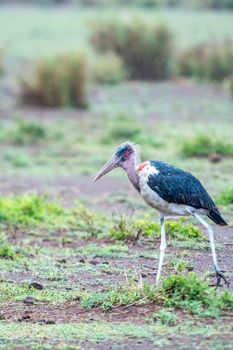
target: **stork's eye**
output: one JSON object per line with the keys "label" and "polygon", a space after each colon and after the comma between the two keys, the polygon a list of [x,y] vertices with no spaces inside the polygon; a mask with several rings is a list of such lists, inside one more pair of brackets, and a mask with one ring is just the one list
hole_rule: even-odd
{"label": "stork's eye", "polygon": [[126,159],[128,159],[130,155],[132,152],[132,150],[128,148],[128,149],[125,150],[123,154],[123,157]]}

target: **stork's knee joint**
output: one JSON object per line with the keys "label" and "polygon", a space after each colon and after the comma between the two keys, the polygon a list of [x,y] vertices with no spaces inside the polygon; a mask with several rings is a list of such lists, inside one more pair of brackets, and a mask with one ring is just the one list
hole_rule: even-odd
{"label": "stork's knee joint", "polygon": [[166,243],[162,243],[160,246],[160,251],[163,252],[166,250],[167,246],[167,244]]}
{"label": "stork's knee joint", "polygon": [[215,272],[217,273],[221,273],[221,270],[218,264],[217,264],[213,267],[215,267]]}

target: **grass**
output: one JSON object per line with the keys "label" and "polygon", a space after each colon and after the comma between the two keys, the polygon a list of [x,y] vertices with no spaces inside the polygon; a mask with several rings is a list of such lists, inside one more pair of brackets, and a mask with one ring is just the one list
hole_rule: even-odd
{"label": "grass", "polygon": [[52,59],[43,60],[36,65],[33,74],[31,74],[27,77],[24,76],[21,80],[21,101],[26,104],[36,105],[53,108],[54,107],[68,107],[66,106],[83,108],[87,107],[88,103],[86,93],[87,76],[86,59],[83,54],[65,54],[57,56]]}
{"label": "grass", "polygon": [[[43,118],[47,112],[40,111],[41,118],[40,123],[46,131],[46,138],[38,141],[33,150],[29,144],[19,148],[11,139],[7,139],[8,130],[17,128],[14,114],[7,120],[2,121],[2,131],[5,135],[1,143],[0,163],[6,177],[14,176],[17,171],[17,176],[26,176],[43,178],[59,173],[61,177],[68,176],[87,175],[91,178],[109,157],[116,147],[124,139],[111,139],[111,130],[115,128],[125,129],[125,127],[132,129],[140,127],[140,133],[133,138],[135,142],[139,142],[142,146],[142,153],[143,159],[162,159],[192,172],[203,181],[207,176],[210,180],[207,184],[218,191],[223,190],[223,183],[231,186],[231,179],[228,175],[231,170],[232,164],[229,159],[211,169],[211,165],[207,165],[204,160],[197,159],[190,163],[189,159],[181,158],[179,153],[182,142],[188,138],[192,138],[203,132],[198,123],[193,123],[186,120],[190,114],[197,119],[201,109],[203,128],[208,128],[210,134],[216,135],[217,139],[225,139],[225,143],[231,143],[230,123],[231,119],[232,101],[220,97],[213,99],[207,94],[186,99],[182,96],[172,96],[168,105],[166,101],[166,96],[176,89],[173,83],[165,83],[156,85],[150,84],[140,84],[132,85],[127,83],[120,86],[105,86],[98,90],[97,97],[93,97],[90,107],[90,111],[86,114],[87,118],[72,118],[74,112],[69,110],[59,113],[54,111],[49,114],[51,118]],[[182,128],[174,128],[166,119],[168,115],[175,115],[178,125],[182,124]],[[123,173],[116,170],[110,176],[124,177]],[[128,119],[124,121],[117,117],[121,114],[125,115]],[[220,183],[218,176],[221,171],[224,181]],[[159,118],[158,122],[154,122],[155,114]],[[215,122],[210,124],[209,119],[215,118]],[[217,116],[221,116],[221,121],[217,120]],[[178,116],[183,115],[182,122]],[[229,167],[229,171],[225,171],[225,167]],[[213,171],[215,176],[209,176]],[[196,85],[195,91],[200,88]],[[136,92],[138,99],[134,98]],[[104,144],[103,139],[108,140]],[[205,171],[199,171],[205,167]],[[105,124],[105,128],[100,127]]]}
{"label": "grass", "polygon": [[225,79],[230,77],[233,73],[233,43],[229,40],[218,42],[214,41],[201,44],[195,46],[184,52],[181,56],[179,62],[181,75],[182,74],[186,76],[191,76],[197,79],[207,81],[221,82]]}
{"label": "grass", "polygon": [[[29,296],[36,297],[35,313],[53,308],[84,304],[87,308],[83,315],[76,314],[77,321],[51,324],[0,321],[1,348],[58,348],[65,349],[95,346],[102,348],[111,346],[148,347],[164,348],[176,345],[177,349],[187,345],[191,348],[227,349],[231,347],[232,292],[216,291],[206,285],[203,279],[186,275],[190,265],[199,273],[202,260],[212,264],[210,252],[203,250],[210,246],[199,230],[185,222],[169,223],[167,227],[170,250],[164,264],[163,276],[168,276],[155,299],[153,294],[159,255],[159,229],[154,212],[122,184],[128,182],[121,171],[116,171],[96,185],[92,185],[92,177],[114,151],[123,138],[129,136],[142,145],[142,159],[161,159],[192,172],[200,178],[210,193],[216,198],[227,189],[232,187],[232,159],[224,157],[220,163],[213,164],[202,158],[181,157],[180,150],[181,144],[187,139],[191,139],[207,130],[209,135],[225,144],[232,144],[232,102],[227,94],[219,87],[199,85],[185,81],[152,84],[144,83],[125,83],[91,88],[89,96],[90,104],[88,111],[78,113],[66,108],[62,110],[21,109],[17,112],[3,79],[2,103],[0,167],[2,171],[1,190],[5,193],[38,186],[50,194],[29,199],[23,196],[1,198],[1,229],[3,236],[0,246],[0,282],[1,312],[15,319],[17,314],[24,315],[22,301]],[[0,10],[0,41],[6,55],[6,72],[13,73],[21,69],[19,59],[26,58],[27,66],[36,56],[38,60],[78,49],[91,51],[87,44],[87,37],[97,15],[100,20],[114,13],[109,10],[70,10],[25,8],[5,7]],[[232,33],[232,14],[225,12],[156,11],[132,10],[133,16],[143,16],[146,20],[168,22],[177,40],[178,47],[185,49],[213,37],[223,38]],[[87,209],[95,207],[111,214],[113,206],[134,214],[134,218],[127,217],[114,219],[109,215],[100,215]],[[229,245],[217,244],[223,262],[227,264],[229,260]],[[28,288],[29,283],[39,281],[45,288],[41,291]],[[15,117],[20,114],[27,127],[21,130]],[[144,288],[140,289],[136,274],[142,273]],[[232,216],[231,207],[223,208],[230,221]],[[85,202],[87,207],[74,204],[77,197]],[[136,244],[127,239],[135,236],[142,231]],[[126,315],[135,309],[135,315],[128,323]],[[86,313],[95,320],[80,322]],[[49,198],[65,198],[65,207],[58,201]],[[44,136],[36,136],[39,125],[43,130]],[[36,128],[28,127],[37,117]],[[109,319],[109,322],[100,321],[98,317]],[[134,134],[124,134],[125,128]],[[128,276],[128,285],[124,272],[124,267]],[[68,311],[64,317],[70,320]],[[116,137],[111,138],[117,128]],[[131,309],[128,303],[135,303]],[[120,8],[116,15],[121,16]],[[129,10],[123,9],[126,16]],[[145,212],[152,215],[144,217]]]}
{"label": "grass", "polygon": [[216,200],[217,200],[217,204],[218,203],[221,205],[228,205],[233,204],[233,187],[230,187],[220,194],[219,195]]}
{"label": "grass", "polygon": [[58,220],[58,218],[64,215],[64,211],[58,204],[47,201],[45,196],[40,197],[33,194],[26,195],[15,197],[4,197],[0,198],[0,209],[1,211],[0,222],[12,224],[18,226],[34,226],[45,223],[49,224]]}
{"label": "grass", "polygon": [[[174,327],[170,328],[159,324],[156,325],[151,323],[146,325],[136,324],[132,322],[118,322],[94,321],[90,323],[74,323],[50,325],[23,323],[9,323],[1,322],[0,327],[3,341],[10,339],[12,346],[8,349],[14,349],[17,345],[22,344],[34,350],[41,350],[38,346],[38,341],[43,341],[43,346],[50,350],[54,348],[55,346],[62,350],[79,350],[83,343],[88,342],[97,342],[104,345],[110,341],[122,345],[129,339],[133,338],[141,342],[146,339],[147,344],[160,348],[172,344],[173,340],[168,339],[172,336],[171,329],[174,333]],[[226,347],[226,342],[221,343],[221,339],[216,342],[214,335],[217,329],[218,334],[229,335],[230,326],[217,326],[217,322],[207,326],[200,324],[194,325],[190,320],[180,329],[180,323],[175,329],[177,336],[175,339],[179,347],[180,343],[180,336],[186,336],[189,341],[189,345],[195,347],[199,338],[199,345],[207,345],[216,350],[218,349],[217,345]],[[66,347],[64,344],[67,340],[71,343],[70,347]]]}
{"label": "grass", "polygon": [[184,141],[182,145],[182,154],[187,157],[198,156],[207,156],[213,154],[211,153],[216,153],[223,156],[233,156],[233,145],[232,143],[228,143],[221,140],[215,139],[214,138],[207,135],[201,135],[188,140]]}
{"label": "grass", "polygon": [[3,259],[8,259],[12,260],[16,258],[16,251],[14,246],[6,241],[5,235],[1,232],[0,233],[0,258]]}
{"label": "grass", "polygon": [[[200,316],[209,317],[219,317],[221,310],[233,310],[233,296],[232,292],[226,291],[222,293],[216,292],[216,289],[208,287],[208,282],[200,279],[195,273],[191,272],[186,275],[170,275],[163,283],[162,287],[159,289],[149,285],[145,285],[141,288],[135,284],[119,286],[106,292],[98,293],[88,293],[81,295],[81,305],[85,308],[91,308],[100,307],[106,310],[117,307],[134,304],[140,305],[151,302],[168,307],[182,308]],[[167,324],[172,317],[164,312],[165,313],[156,317],[165,320],[167,316]],[[170,322],[175,323],[175,318]]]}
{"label": "grass", "polygon": [[172,33],[166,24],[153,24],[140,20],[137,21],[126,19],[120,19],[101,22],[97,22],[90,36],[90,43],[97,52],[104,52],[113,51],[121,58],[130,79],[139,80],[162,80],[171,77],[171,63],[174,59],[173,40]]}
{"label": "grass", "polygon": [[[114,221],[108,216],[101,215],[88,209],[83,205],[78,202],[73,208],[65,209],[58,202],[50,200],[45,196],[39,196],[33,193],[24,195],[3,197],[0,198],[0,222],[7,225],[12,225],[19,228],[43,229],[52,230],[56,229],[71,230],[78,233],[79,237],[88,238],[96,238],[111,237],[117,241],[121,241],[133,238],[160,234],[160,224],[152,221],[149,215],[142,217],[137,217],[130,220],[123,216],[116,217]],[[199,228],[187,223],[182,219],[175,221],[167,221],[165,225],[167,233],[172,238],[189,241],[193,239],[198,242],[202,242],[206,240]],[[114,252],[114,248],[108,247],[110,251]],[[62,242],[66,243],[65,236]],[[120,245],[117,249],[121,249]]]}
{"label": "grass", "polygon": [[163,309],[155,313],[154,313],[152,317],[155,322],[161,322],[161,323],[166,325],[170,327],[174,326],[177,324],[178,318],[174,311],[170,311],[165,309]]}
{"label": "grass", "polygon": [[126,78],[127,75],[122,59],[118,56],[112,52],[108,52],[103,54],[97,55],[94,59],[94,61],[90,69],[92,78],[96,83],[101,84],[116,84],[122,81]]}
{"label": "grass", "polygon": [[[151,221],[150,216],[146,215],[142,218],[137,218],[133,220],[123,215],[116,219],[114,224],[110,231],[111,236],[115,239],[119,241],[136,238],[145,237],[152,235],[160,235],[160,224],[156,222]],[[168,235],[169,236],[176,239],[188,241],[193,240],[197,242],[201,242],[206,241],[206,237],[204,236],[199,228],[191,224],[188,224],[182,219],[174,221],[165,221],[165,228]]]}
{"label": "grass", "polygon": [[91,237],[97,237],[104,233],[105,226],[104,217],[99,214],[89,210],[79,203],[71,209],[66,209],[61,206],[61,204],[56,201],[50,200],[45,195],[39,196],[33,193],[23,194],[25,195],[2,197],[0,199],[0,222],[7,225],[13,225],[17,227],[24,228],[28,227],[33,228],[37,228],[50,230],[58,228],[61,229],[73,229],[81,234]]}
{"label": "grass", "polygon": [[20,145],[36,145],[41,141],[45,140],[47,137],[47,131],[45,127],[40,123],[37,121],[28,121],[22,118],[19,117],[15,119],[15,120],[11,127],[10,127],[4,131],[3,129],[1,136],[0,134],[0,139],[3,141],[9,142],[17,146]]}
{"label": "grass", "polygon": [[12,301],[24,301],[28,297],[34,298],[36,302],[44,302],[59,303],[79,297],[80,293],[79,289],[69,291],[53,289],[52,288],[48,289],[39,290],[29,287],[28,283],[17,284],[13,283],[1,282],[0,287],[1,294],[0,301],[2,303]]}
{"label": "grass", "polygon": [[[159,22],[161,21],[169,23],[172,31],[177,38],[179,46],[186,47],[201,42],[210,38],[220,38],[229,37],[233,31],[232,18],[231,12],[221,11],[222,12],[207,11],[197,12],[186,10],[169,10],[165,9],[145,10],[133,8],[119,8],[116,15],[115,10],[105,8],[97,9],[83,9],[76,12],[69,8],[61,10],[57,8],[40,8],[30,7],[26,8],[12,7],[2,7],[0,17],[0,40],[2,48],[6,51],[7,55],[12,56],[31,59],[41,57],[46,57],[60,53],[84,48],[88,49],[86,42],[89,33],[88,29],[96,18],[100,20],[110,16],[113,18],[126,15],[134,17],[141,17],[150,22]],[[9,23],[11,23],[11,30],[9,31]],[[193,28],[195,28],[195,37],[193,34]],[[27,28],[24,27],[24,23],[27,23]],[[182,20],[183,26],[179,25]]]}
{"label": "grass", "polygon": [[[42,312],[45,303],[51,307],[64,307],[70,302],[90,312],[94,320],[90,323],[85,321],[72,323],[64,322],[61,328],[59,323],[53,325],[41,324],[47,320],[46,316],[35,324],[28,322],[24,329],[24,323],[0,323],[1,339],[12,343],[12,349],[23,344],[29,348],[35,349],[42,333],[51,349],[62,342],[63,346],[72,346],[73,342],[82,346],[83,342],[97,341],[101,343],[116,341],[125,343],[130,335],[142,342],[146,341],[159,346],[168,344],[167,340],[174,336],[197,337],[205,343],[216,329],[214,318],[218,319],[218,332],[220,320],[224,321],[227,314],[231,315],[233,304],[232,292],[216,290],[209,287],[207,282],[193,273],[187,275],[186,271],[188,264],[185,259],[169,259],[169,265],[165,264],[163,269],[176,272],[162,281],[162,286],[157,288],[144,277],[142,286],[134,270],[134,266],[145,274],[148,268],[144,266],[158,259],[158,254],[155,254],[154,247],[149,249],[146,242],[135,247],[106,241],[102,239],[102,232],[86,235],[81,247],[79,231],[86,232],[85,224],[93,232],[94,213],[90,212],[83,206],[68,209],[68,217],[61,211],[59,224],[69,224],[73,227],[77,216],[81,222],[77,230],[61,231],[61,238],[55,226],[49,233],[43,225],[44,208],[49,208],[53,203],[42,197],[37,204],[36,195],[30,199],[23,197],[7,198],[8,216],[20,227],[15,231],[9,226],[3,226],[5,234],[0,242],[12,246],[16,254],[12,257],[0,254],[1,281],[0,286],[0,302],[4,310],[6,303],[10,307],[13,302],[16,308],[28,297],[35,298],[35,307]],[[144,320],[144,314],[140,315],[140,328],[135,319],[131,323],[126,320],[103,322],[98,320],[98,314],[112,310],[119,315],[122,310],[130,309],[130,304],[135,307],[149,307],[151,311]],[[185,242],[189,241],[202,243],[206,241],[199,237],[200,231],[181,221],[175,222],[168,222],[167,230],[175,237],[182,236]],[[157,224],[145,218],[135,218],[135,221],[144,232],[145,237],[151,237]],[[31,289],[29,282],[39,281],[43,286],[43,290]],[[34,211],[30,209],[29,203],[38,210],[38,217],[34,215]],[[24,235],[21,224],[31,227]],[[229,329],[225,326],[221,334],[228,336]],[[59,244],[64,237],[72,239],[67,243]],[[53,219],[53,210],[47,209],[47,215]],[[36,232],[31,228],[35,226],[41,228]],[[125,281],[124,266],[129,281]],[[27,210],[21,211],[27,201]],[[17,244],[13,242],[19,233]],[[115,330],[108,333],[108,327]],[[58,220],[55,210],[55,221]],[[130,223],[125,219],[126,226]],[[17,208],[17,215],[13,209]],[[102,226],[102,219],[98,217]],[[208,319],[212,317],[210,325]]]}

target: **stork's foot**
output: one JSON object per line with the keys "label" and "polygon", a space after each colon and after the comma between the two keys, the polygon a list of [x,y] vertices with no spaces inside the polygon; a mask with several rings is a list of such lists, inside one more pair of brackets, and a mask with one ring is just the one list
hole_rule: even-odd
{"label": "stork's foot", "polygon": [[226,278],[223,273],[220,269],[215,269],[216,276],[217,280],[216,283],[216,287],[219,287],[220,285],[221,280],[223,280],[223,282],[227,285],[225,286],[229,287],[230,283]]}

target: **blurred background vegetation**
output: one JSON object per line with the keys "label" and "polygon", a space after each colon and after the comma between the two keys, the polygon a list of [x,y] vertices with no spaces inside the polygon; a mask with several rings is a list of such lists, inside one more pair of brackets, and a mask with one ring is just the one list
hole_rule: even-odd
{"label": "blurred background vegetation", "polygon": [[[84,176],[86,185],[90,189],[90,179],[118,144],[128,139],[143,146],[143,159],[152,158],[162,159],[191,171],[204,180],[216,196],[232,187],[233,155],[232,129],[233,107],[233,0],[184,1],[180,0],[126,0],[14,1],[1,1],[0,10],[0,117],[1,121],[0,138],[1,148],[0,163],[3,175],[12,178],[6,188],[10,189],[16,175],[26,187],[27,176],[41,183],[47,178],[66,177],[54,182],[55,189],[61,183],[68,186],[75,176]],[[122,177],[121,172],[116,171],[112,176]],[[116,186],[116,192],[121,188],[122,183]],[[76,178],[77,186],[80,178]]]}

